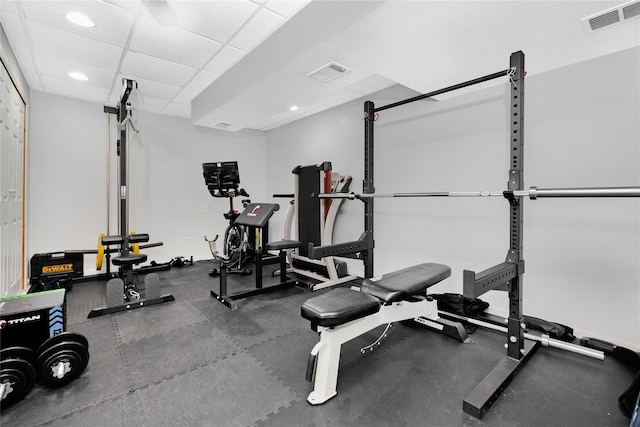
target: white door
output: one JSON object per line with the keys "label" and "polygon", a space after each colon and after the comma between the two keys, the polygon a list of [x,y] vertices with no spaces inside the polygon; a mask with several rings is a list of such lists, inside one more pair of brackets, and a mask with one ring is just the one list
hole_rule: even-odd
{"label": "white door", "polygon": [[24,146],[25,105],[9,76],[3,64],[0,68],[0,106],[1,110],[0,121],[1,130],[0,152],[0,297],[11,296],[21,294],[23,287],[23,218]]}

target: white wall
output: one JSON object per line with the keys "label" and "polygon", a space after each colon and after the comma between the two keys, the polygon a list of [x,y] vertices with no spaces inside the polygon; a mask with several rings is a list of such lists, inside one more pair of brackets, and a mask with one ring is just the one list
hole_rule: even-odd
{"label": "white wall", "polygon": [[[640,348],[640,207],[636,199],[544,199],[525,202],[524,217],[524,306],[525,314],[574,326],[577,336],[593,336]],[[640,49],[636,48],[526,78],[524,163],[526,187],[630,186],[639,184]],[[505,84],[437,102],[425,101],[382,112],[376,125],[375,178],[376,193],[399,192],[500,190],[506,189],[508,162],[508,107],[505,101]],[[462,269],[480,271],[503,261],[508,249],[508,204],[503,199],[446,199],[377,199],[375,222],[376,237],[375,269],[376,275],[421,262],[441,262],[452,266],[453,276],[433,292],[462,292]],[[293,180],[290,171],[295,165],[333,161],[334,170],[355,176],[353,191],[362,192],[363,164],[363,108],[362,99],[269,132],[267,159],[267,193],[291,191]],[[363,231],[361,202],[348,202],[337,221],[336,241],[354,240]],[[484,296],[495,313],[506,314],[507,294],[495,291]],[[391,90],[370,97],[379,106],[390,103]],[[350,262],[350,269],[362,274],[362,265]]]}
{"label": "white wall", "polygon": [[[204,185],[201,163],[213,161],[238,160],[242,184],[256,201],[264,197],[265,155],[265,134],[251,131],[232,133],[192,126],[190,120],[137,111],[134,116],[135,127],[141,132],[137,135],[130,134],[129,220],[130,230],[150,234],[151,242],[163,241],[164,246],[146,250],[150,260],[165,262],[176,256],[192,256],[196,259],[210,259],[211,255],[203,237],[223,233],[227,223],[221,214],[229,208],[227,199],[213,199]],[[27,219],[29,258],[35,253],[77,249],[96,249],[99,234],[106,232],[106,156],[107,122],[102,105],[32,91],[31,139],[29,146],[30,179],[28,192],[29,204]],[[116,140],[115,116],[111,121],[111,234],[118,234],[117,217],[115,140]],[[95,256],[85,256],[85,274],[95,270]]]}
{"label": "white wall", "polygon": [[[188,120],[141,112],[134,117],[141,135],[131,138],[131,230],[150,233],[153,241],[162,240],[166,246],[148,250],[149,258],[161,262],[178,255],[205,259],[211,257],[201,235],[222,233],[226,224],[221,213],[227,209],[226,200],[212,199],[204,186],[200,163],[210,161],[239,160],[242,183],[254,200],[271,200],[272,193],[293,192],[293,166],[331,161],[336,171],[354,176],[353,190],[360,193],[363,176],[363,108],[361,99],[266,133],[250,132],[230,133],[191,126]],[[574,326],[578,336],[595,336],[640,349],[640,218],[637,199],[543,199],[525,202],[524,255],[526,270],[524,277],[525,313]],[[525,186],[552,187],[637,185],[639,176],[640,49],[636,48],[583,63],[526,78],[525,132]],[[505,103],[505,84],[436,102],[425,101],[381,113],[376,126],[376,192],[499,190],[506,188],[508,158],[508,109]],[[98,234],[105,231],[105,153],[106,123],[102,105],[32,92],[31,140],[29,146],[29,207],[27,221],[29,256],[37,252],[95,247]],[[376,274],[427,261],[447,263],[454,275],[433,292],[462,292],[462,269],[479,271],[503,261],[508,247],[507,203],[501,199],[381,199],[376,202]],[[337,223],[336,241],[355,240],[363,230],[362,203],[355,201],[346,203]],[[379,106],[413,95],[398,86],[369,97]],[[483,296],[497,313],[505,314],[508,296],[500,291]],[[281,237],[286,205],[280,198],[283,208],[271,221],[271,240]],[[361,263],[350,261],[351,272],[362,273]],[[85,265],[89,271],[95,258],[88,256]]]}

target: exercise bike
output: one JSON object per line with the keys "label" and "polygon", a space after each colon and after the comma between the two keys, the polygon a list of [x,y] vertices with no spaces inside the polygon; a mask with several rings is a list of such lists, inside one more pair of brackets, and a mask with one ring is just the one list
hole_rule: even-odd
{"label": "exercise bike", "polygon": [[[253,272],[245,266],[252,259],[247,228],[235,222],[241,212],[234,209],[234,197],[251,197],[246,191],[239,187],[239,175],[237,162],[203,163],[203,175],[211,196],[218,198],[223,197],[229,199],[230,210],[222,215],[230,222],[224,232],[223,249],[222,254],[225,260],[227,274],[235,274],[248,275]],[[213,240],[209,240],[205,235],[205,239],[208,243],[215,260],[220,259],[216,246],[218,235]],[[220,274],[219,268],[214,268],[209,273],[210,277]],[[242,202],[243,208],[252,202],[245,198]]]}

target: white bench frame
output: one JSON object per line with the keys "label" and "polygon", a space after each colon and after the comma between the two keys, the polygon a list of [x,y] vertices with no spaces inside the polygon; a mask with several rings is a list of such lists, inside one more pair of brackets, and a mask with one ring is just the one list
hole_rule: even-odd
{"label": "white bench frame", "polygon": [[337,395],[337,382],[341,348],[343,344],[361,335],[382,325],[405,320],[420,318],[420,323],[428,322],[434,324],[429,326],[441,330],[443,327],[437,323],[438,317],[437,302],[425,299],[417,301],[400,301],[387,305],[382,305],[379,311],[371,315],[334,327],[326,327],[318,326],[317,329],[320,336],[320,340],[311,351],[311,360],[315,360],[313,375],[314,390],[309,394],[307,401],[313,405],[322,404]]}

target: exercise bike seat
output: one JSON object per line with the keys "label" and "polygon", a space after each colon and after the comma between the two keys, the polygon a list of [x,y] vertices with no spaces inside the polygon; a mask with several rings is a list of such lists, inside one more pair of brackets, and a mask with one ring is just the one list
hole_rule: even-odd
{"label": "exercise bike seat", "polygon": [[374,296],[388,304],[415,296],[420,295],[424,296],[426,289],[438,283],[451,275],[451,268],[445,265],[434,263],[423,263],[386,274],[378,278],[365,279],[362,284],[360,290],[363,293]]}

